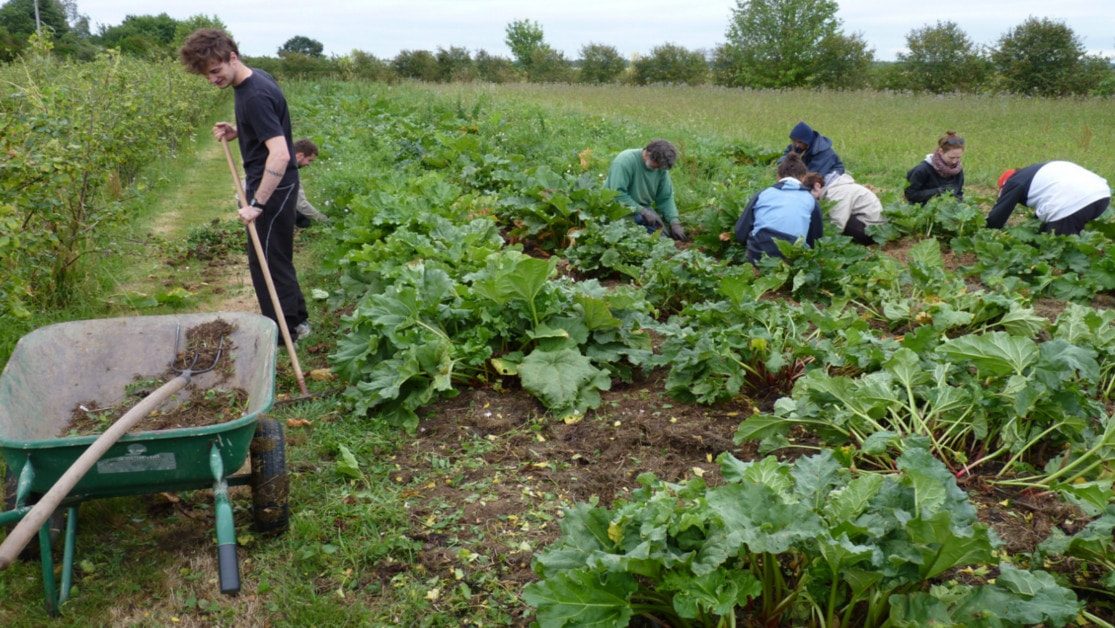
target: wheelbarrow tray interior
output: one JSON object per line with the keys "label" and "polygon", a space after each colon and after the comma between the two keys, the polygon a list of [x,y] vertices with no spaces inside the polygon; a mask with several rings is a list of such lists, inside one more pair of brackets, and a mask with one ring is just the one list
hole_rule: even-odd
{"label": "wheelbarrow tray interior", "polygon": [[[0,378],[0,449],[11,475],[18,475],[25,464],[31,461],[34,472],[32,491],[43,494],[98,436],[58,437],[67,429],[76,406],[90,402],[106,408],[122,400],[126,387],[138,378],[163,378],[174,358],[176,335],[181,329],[180,349],[185,347],[187,329],[222,318],[235,328],[230,335],[233,373],[222,386],[244,389],[247,394],[247,411],[240,418],[214,425],[125,434],[94,466],[71,493],[71,498],[101,497],[206,487],[213,484],[210,456],[211,444],[217,444],[225,470],[233,473],[244,463],[258,418],[273,403],[277,328],[271,320],[256,314],[226,312],[132,317],[68,322],[47,326],[29,333],[18,342]],[[220,376],[216,371],[194,375],[192,382],[168,403],[185,398],[195,389],[213,388]]]}

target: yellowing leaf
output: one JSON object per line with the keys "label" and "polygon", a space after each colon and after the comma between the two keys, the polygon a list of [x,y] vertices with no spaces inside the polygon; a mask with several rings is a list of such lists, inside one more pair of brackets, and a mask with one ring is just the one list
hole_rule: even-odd
{"label": "yellowing leaf", "polygon": [[508,376],[518,375],[518,369],[516,364],[500,358],[492,358],[490,362],[499,375]]}
{"label": "yellowing leaf", "polygon": [[592,148],[587,148],[578,153],[579,162],[582,170],[588,170],[591,164]]}
{"label": "yellowing leaf", "polygon": [[308,427],[312,426],[312,422],[306,419],[298,418],[291,418],[286,420],[286,425],[291,428],[295,428]]}
{"label": "yellowing leaf", "polygon": [[690,470],[692,470],[693,474],[697,476],[698,477],[702,477],[705,473],[704,469],[703,469],[699,467],[694,467]]}
{"label": "yellowing leaf", "polygon": [[613,521],[609,525],[607,534],[609,538],[614,543],[619,544],[623,537],[623,531],[621,527],[617,522]]}
{"label": "yellowing leaf", "polygon": [[331,381],[336,377],[331,368],[320,368],[311,370],[308,374],[309,378],[315,381]]}

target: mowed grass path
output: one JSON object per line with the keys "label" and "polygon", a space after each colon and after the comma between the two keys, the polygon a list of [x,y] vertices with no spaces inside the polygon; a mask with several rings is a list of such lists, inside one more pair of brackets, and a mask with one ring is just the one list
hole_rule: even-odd
{"label": "mowed grass path", "polygon": [[1037,99],[1014,96],[918,95],[861,91],[745,90],[712,87],[654,86],[504,85],[449,85],[430,87],[436,91],[469,99],[487,97],[537,103],[552,107],[636,120],[642,125],[657,126],[659,135],[684,146],[698,137],[716,136],[761,147],[781,149],[788,143],[788,131],[801,119],[832,139],[849,172],[858,179],[890,190],[904,184],[905,173],[935,148],[937,139],[947,130],[955,130],[967,140],[966,169],[968,185],[991,193],[1002,170],[1055,159],[1074,161],[1115,183],[1115,99]]}

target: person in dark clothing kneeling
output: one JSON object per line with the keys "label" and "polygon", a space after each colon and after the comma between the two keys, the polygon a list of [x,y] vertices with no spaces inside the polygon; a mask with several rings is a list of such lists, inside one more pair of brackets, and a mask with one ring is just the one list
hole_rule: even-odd
{"label": "person in dark clothing kneeling", "polygon": [[800,156],[791,152],[779,164],[777,172],[779,179],[777,183],[752,197],[735,226],[735,239],[747,247],[748,260],[756,266],[763,255],[781,257],[775,239],[793,242],[804,237],[805,244],[811,247],[823,233],[823,220],[818,199],[824,178],[818,173],[809,173]]}
{"label": "person in dark clothing kneeling", "polygon": [[1100,176],[1074,163],[1065,161],[1050,161],[1003,172],[998,181],[1000,191],[998,200],[987,216],[986,224],[987,228],[1003,228],[1017,204],[1021,203],[1034,209],[1035,216],[1042,222],[1041,232],[1051,231],[1058,235],[1070,235],[1079,234],[1087,223],[1103,214],[1110,204],[1111,191],[1107,181]]}
{"label": "person in dark clothing kneeling", "polygon": [[938,148],[907,173],[908,185],[905,190],[905,197],[909,203],[924,204],[933,197],[945,194],[951,194],[958,200],[963,200],[964,175],[961,161],[965,148],[965,141],[953,131],[947,131],[945,135],[938,140]]}

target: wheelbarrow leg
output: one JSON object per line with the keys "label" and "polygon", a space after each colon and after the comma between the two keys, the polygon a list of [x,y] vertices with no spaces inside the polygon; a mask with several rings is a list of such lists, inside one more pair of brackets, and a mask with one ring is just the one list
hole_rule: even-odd
{"label": "wheelbarrow leg", "polygon": [[214,487],[218,559],[219,580],[221,592],[227,595],[237,595],[240,589],[240,581],[234,520],[230,501],[228,495],[228,485],[225,477],[224,466],[218,446],[215,442],[211,447],[210,458],[210,465],[214,478]]}
{"label": "wheelbarrow leg", "polygon": [[72,587],[77,515],[78,506],[72,506],[67,509],[67,520],[64,543],[61,585],[59,595],[59,605],[63,604],[68,598]]}
{"label": "wheelbarrow leg", "polygon": [[45,523],[39,532],[39,538],[44,594],[46,601],[46,610],[52,616],[60,616],[60,606],[68,600],[72,585],[76,530],[77,506],[72,506],[67,509],[67,521],[62,562],[61,584],[56,589],[56,581],[54,571],[53,551],[50,526],[49,522]]}
{"label": "wheelbarrow leg", "polygon": [[52,553],[52,545],[49,528],[49,524],[44,524],[39,531],[39,544],[41,561],[43,588],[48,615],[59,616],[59,600],[56,594],[56,583],[54,573],[54,563]]}

